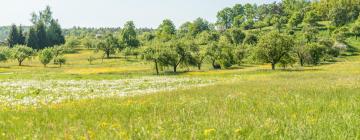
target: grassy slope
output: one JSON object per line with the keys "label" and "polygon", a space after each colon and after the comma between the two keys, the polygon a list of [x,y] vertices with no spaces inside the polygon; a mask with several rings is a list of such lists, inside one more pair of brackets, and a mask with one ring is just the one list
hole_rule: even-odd
{"label": "grassy slope", "polygon": [[[360,138],[360,78],[360,56],[353,56],[342,58],[337,63],[288,71],[270,71],[258,66],[243,69],[184,73],[176,76],[201,76],[211,78],[220,77],[225,81],[209,87],[189,89],[143,96],[109,99],[79,101],[46,106],[37,108],[19,106],[10,108],[4,107],[0,108],[0,139],[23,138],[49,139],[53,138],[98,139],[125,138],[140,139],[165,139],[171,137],[181,139],[207,139],[249,138],[280,139],[296,138],[307,139],[335,139]],[[122,78],[124,71],[118,71],[126,66],[130,68],[137,67],[140,62],[131,63],[123,62],[124,66],[112,66],[111,61],[105,65],[96,64],[90,67],[101,69],[113,68],[114,71],[87,72],[80,64],[84,62],[73,62],[61,69],[42,68],[39,63],[32,67],[17,67],[11,66],[9,61],[9,67],[0,69],[3,73],[14,71],[16,76],[2,75],[0,77],[5,79],[26,78],[42,79],[49,76],[55,78],[83,79]],[[360,42],[351,39],[349,44],[356,47],[360,47]],[[80,73],[65,73],[69,70],[77,72],[80,68]],[[26,74],[34,74],[35,77],[30,76]],[[40,70],[42,74],[35,72]]]}

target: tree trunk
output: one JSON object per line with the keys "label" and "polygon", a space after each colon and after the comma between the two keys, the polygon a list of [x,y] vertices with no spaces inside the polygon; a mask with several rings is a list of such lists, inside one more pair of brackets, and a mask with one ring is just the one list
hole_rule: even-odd
{"label": "tree trunk", "polygon": [[198,70],[201,70],[201,64],[198,64]]}
{"label": "tree trunk", "polygon": [[272,70],[275,70],[275,63],[270,64],[272,65]]}
{"label": "tree trunk", "polygon": [[17,61],[20,63],[17,65],[22,66],[22,61]]}
{"label": "tree trunk", "polygon": [[304,65],[304,60],[302,59],[300,59],[300,64],[302,68]]}
{"label": "tree trunk", "polygon": [[106,54],[108,60],[110,57],[110,51],[107,51]]}
{"label": "tree trunk", "polygon": [[175,66],[177,65],[173,66],[173,70],[175,74],[177,71],[177,66]]}
{"label": "tree trunk", "polygon": [[159,75],[159,73],[158,64],[156,60],[154,61],[155,63],[155,67],[157,75]]}
{"label": "tree trunk", "polygon": [[212,65],[214,69],[216,69],[215,62],[215,60],[212,60]]}

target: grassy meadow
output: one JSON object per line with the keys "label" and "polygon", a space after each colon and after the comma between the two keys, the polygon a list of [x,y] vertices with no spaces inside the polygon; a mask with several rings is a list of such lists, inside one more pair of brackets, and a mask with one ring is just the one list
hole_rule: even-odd
{"label": "grassy meadow", "polygon": [[[64,55],[69,62],[61,68],[56,65],[50,65],[45,68],[34,58],[26,61],[22,67],[16,66],[16,62],[10,61],[0,64],[0,80],[3,86],[0,90],[0,139],[149,139],[166,139],[170,138],[183,139],[360,139],[360,83],[360,56],[355,52],[348,52],[346,56],[338,57],[337,62],[323,64],[319,66],[303,67],[296,66],[286,70],[270,71],[270,65],[245,65],[226,70],[216,70],[206,69],[199,71],[184,72],[177,74],[166,73],[159,76],[154,75],[152,63],[147,63],[134,57],[97,60],[91,65],[87,62],[87,58],[94,53],[89,50],[79,50],[78,53]],[[360,42],[352,38],[347,41],[352,47],[360,47]],[[110,89],[118,93],[110,93],[105,89]],[[188,68],[182,68],[183,72]],[[12,90],[5,88],[10,86]]]}

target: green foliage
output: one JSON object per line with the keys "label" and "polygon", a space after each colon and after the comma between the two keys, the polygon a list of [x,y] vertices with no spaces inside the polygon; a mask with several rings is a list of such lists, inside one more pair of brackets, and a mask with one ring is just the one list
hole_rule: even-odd
{"label": "green foliage", "polygon": [[47,47],[49,43],[48,41],[46,29],[45,24],[42,22],[40,22],[36,24],[35,27],[36,31],[36,35],[38,40],[36,48],[32,48],[34,49],[38,49],[37,50],[43,49]]}
{"label": "green foliage", "polygon": [[88,61],[91,66],[92,64],[92,62],[96,60],[96,58],[92,56],[90,56],[87,58],[87,62]]}
{"label": "green foliage", "polygon": [[38,39],[39,41],[36,31],[37,30],[33,27],[31,27],[29,31],[28,38],[27,36],[27,40],[26,42],[29,47],[37,49],[38,47]]}
{"label": "green foliage", "polygon": [[45,68],[47,64],[49,64],[54,57],[54,54],[52,48],[46,48],[42,50],[41,50],[38,55],[39,57],[40,62],[44,65]]}
{"label": "green foliage", "polygon": [[189,50],[189,46],[188,46],[183,42],[175,40],[173,40],[169,42],[162,48],[162,54],[160,55],[160,59],[163,65],[166,66],[170,66],[173,68],[173,72],[177,72],[177,68],[182,64],[186,65],[190,61],[186,61],[190,59],[191,55]]}
{"label": "green foliage", "polygon": [[54,59],[54,63],[59,65],[59,67],[62,67],[62,65],[66,64],[66,59],[63,57],[57,57]]}
{"label": "green foliage", "polygon": [[272,69],[275,70],[275,65],[285,58],[286,55],[290,55],[290,54],[294,47],[294,42],[292,38],[288,36],[280,34],[281,33],[275,32],[270,32],[260,38],[259,42],[257,45],[256,53],[255,54],[257,59],[258,59],[263,62],[267,62],[272,64]]}
{"label": "green foliage", "polygon": [[356,37],[357,40],[360,35],[360,25],[359,24],[355,24],[351,29],[352,34]]}
{"label": "green foliage", "polygon": [[256,45],[258,41],[258,39],[257,35],[250,33],[251,34],[247,34],[244,40],[244,43],[250,45]]}
{"label": "green foliage", "polygon": [[34,49],[39,50],[43,49],[47,47],[51,47],[57,45],[61,45],[65,43],[65,38],[63,34],[62,35],[62,31],[61,27],[56,19],[53,19],[52,15],[52,11],[48,5],[45,10],[39,12],[38,14],[34,13],[32,14],[32,18],[31,20],[33,24],[33,25],[30,30],[26,41],[28,46]]}
{"label": "green foliage", "polygon": [[318,18],[318,14],[317,16],[316,12],[311,10],[312,11],[308,11],[305,15],[304,17],[304,21],[302,21],[306,24],[309,24],[311,26],[316,26],[317,24]]}
{"label": "green foliage", "polygon": [[244,16],[240,15],[239,15],[235,17],[234,17],[232,25],[234,26],[232,27],[238,28],[242,27],[242,25],[245,21],[245,20]]}
{"label": "green foliage", "polygon": [[226,8],[222,10],[217,13],[217,25],[221,26],[224,30],[231,28],[234,16],[233,18],[233,12],[231,8]]}
{"label": "green foliage", "polygon": [[21,66],[23,61],[28,58],[30,58],[33,54],[33,49],[24,45],[16,45],[11,49],[12,57],[18,61],[18,65]]}
{"label": "green foliage", "polygon": [[139,40],[138,40],[136,31],[135,31],[136,29],[133,21],[129,21],[125,23],[124,27],[121,32],[120,38],[121,44],[123,44],[127,47],[129,47],[134,48],[139,46],[140,44]]}
{"label": "green foliage", "polygon": [[147,61],[152,61],[154,63],[155,67],[155,69],[158,76],[159,74],[159,66],[161,62],[161,57],[162,53],[160,48],[161,46],[161,44],[157,42],[152,42],[150,45],[150,46],[145,47],[142,52],[142,58]]}
{"label": "green foliage", "polygon": [[163,24],[160,24],[156,32],[157,38],[163,41],[168,41],[170,40],[175,36],[176,32],[176,28],[172,21],[168,19],[165,20],[161,23]]}
{"label": "green foliage", "polygon": [[15,25],[12,25],[10,31],[9,35],[7,39],[7,44],[8,42],[9,47],[13,47],[15,45],[24,45],[25,43],[25,38],[23,34],[23,31],[21,25],[19,28]]}
{"label": "green foliage", "polygon": [[108,34],[105,38],[105,40],[99,41],[97,45],[97,50],[100,50],[104,52],[104,56],[106,56],[106,58],[110,58],[111,53],[112,54],[115,54],[116,49],[120,49],[120,50],[122,49],[121,45],[118,44],[118,41],[112,34]]}
{"label": "green foliage", "polygon": [[244,33],[238,28],[232,28],[228,30],[231,37],[231,42],[236,45],[242,44],[246,36],[245,33]]}
{"label": "green foliage", "polygon": [[319,32],[318,29],[313,26],[309,24],[308,24],[304,25],[304,26],[302,30],[302,33],[304,37],[308,43],[317,41],[317,36]]}
{"label": "green foliage", "polygon": [[215,42],[219,40],[219,34],[217,32],[211,31],[205,31],[201,33],[196,37],[196,40],[197,44],[204,45],[206,45],[212,42]]}
{"label": "green foliage", "polygon": [[208,45],[206,49],[206,54],[209,59],[211,62],[213,68],[216,69],[220,69],[221,67],[219,63],[219,61],[221,58],[222,54],[222,50],[220,46],[216,43],[212,43],[208,44]]}
{"label": "green foliage", "polygon": [[0,62],[3,62],[8,60],[11,56],[11,50],[7,47],[1,47],[0,45]]}
{"label": "green foliage", "polygon": [[246,56],[246,48],[242,46],[237,46],[234,51],[234,56],[235,62],[239,65],[241,65],[243,62],[243,60]]}
{"label": "green foliage", "polygon": [[127,47],[128,48],[126,48],[123,50],[122,51],[125,57],[125,59],[129,59],[128,58],[127,56],[132,55],[132,51],[134,51],[132,49]]}
{"label": "green foliage", "polygon": [[318,65],[320,63],[321,59],[325,54],[326,49],[325,48],[325,47],[316,43],[309,43],[311,44],[306,44],[306,46],[308,50],[309,55],[308,60],[307,60],[309,64]]}
{"label": "green foliage", "polygon": [[209,31],[210,29],[210,27],[209,22],[201,18],[197,18],[196,20],[192,22],[189,26],[189,33],[194,37],[201,33],[205,31]]}
{"label": "green foliage", "polygon": [[344,43],[348,35],[348,29],[346,28],[340,28],[336,29],[333,33],[332,37],[337,41],[341,43]]}
{"label": "green foliage", "polygon": [[62,35],[62,30],[60,25],[59,25],[58,21],[52,19],[50,22],[50,26],[48,27],[46,31],[47,35],[48,42],[47,46],[51,46],[60,45],[65,43],[65,38],[63,34]]}
{"label": "green foliage", "polygon": [[293,13],[293,14],[290,18],[288,23],[291,28],[296,27],[300,24],[302,23],[303,18],[304,18],[302,13],[300,12],[297,12]]}

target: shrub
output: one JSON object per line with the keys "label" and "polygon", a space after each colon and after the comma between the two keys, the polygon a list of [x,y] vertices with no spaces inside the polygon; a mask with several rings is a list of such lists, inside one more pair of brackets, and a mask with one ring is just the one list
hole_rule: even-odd
{"label": "shrub", "polygon": [[52,49],[50,48],[46,48],[42,50],[39,54],[39,58],[40,62],[44,65],[45,68],[47,64],[49,64],[54,57],[54,54]]}
{"label": "shrub", "polygon": [[33,55],[33,49],[24,45],[15,45],[15,47],[11,49],[12,57],[14,58],[18,61],[18,65],[21,66],[23,61],[28,58],[32,55]]}

